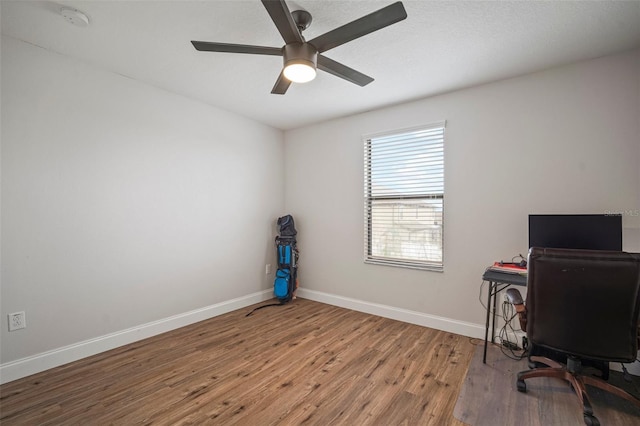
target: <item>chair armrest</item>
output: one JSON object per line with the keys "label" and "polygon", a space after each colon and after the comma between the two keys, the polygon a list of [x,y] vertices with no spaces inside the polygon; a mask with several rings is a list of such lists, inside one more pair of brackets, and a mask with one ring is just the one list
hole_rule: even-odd
{"label": "chair armrest", "polygon": [[527,320],[527,311],[523,301],[522,296],[519,290],[512,288],[506,290],[506,297],[509,302],[514,306],[518,314],[520,325],[522,330],[526,332]]}
{"label": "chair armrest", "polygon": [[517,289],[511,288],[506,290],[506,296],[509,302],[514,305],[523,305],[524,303],[521,293]]}

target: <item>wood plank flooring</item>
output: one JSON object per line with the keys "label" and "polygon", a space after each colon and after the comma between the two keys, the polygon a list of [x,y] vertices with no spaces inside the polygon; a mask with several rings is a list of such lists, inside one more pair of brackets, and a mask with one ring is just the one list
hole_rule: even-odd
{"label": "wood plank flooring", "polygon": [[[473,356],[454,411],[455,418],[476,426],[515,425],[537,426],[560,425],[584,425],[582,411],[572,387],[565,381],[556,378],[542,377],[527,380],[527,393],[517,392],[516,385],[517,372],[529,370],[527,358],[517,361],[507,358],[498,346],[489,345],[487,355],[487,364],[482,363],[483,354],[482,347],[477,348]],[[591,401],[594,413],[602,425],[640,425],[640,408],[619,397],[591,386],[587,386],[587,393]],[[621,372],[611,370],[608,382],[625,390],[633,395],[640,395],[640,378],[633,376],[632,382],[627,382]]]}
{"label": "wood plank flooring", "polygon": [[252,307],[242,309],[0,386],[0,424],[5,425],[50,425],[71,424],[94,425],[132,425],[136,424],[177,425],[199,424],[242,425],[463,425],[452,414],[474,350],[469,338],[298,298],[288,305],[264,308],[245,318]]}

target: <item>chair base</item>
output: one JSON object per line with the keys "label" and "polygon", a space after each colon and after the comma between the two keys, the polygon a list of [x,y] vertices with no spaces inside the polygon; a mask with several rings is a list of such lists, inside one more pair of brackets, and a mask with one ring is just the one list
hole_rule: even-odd
{"label": "chair base", "polygon": [[568,382],[572,387],[577,397],[583,412],[583,417],[586,425],[591,426],[597,426],[600,424],[597,418],[594,416],[593,411],[586,389],[586,385],[593,386],[625,399],[629,401],[640,408],[640,400],[627,392],[606,382],[599,378],[580,374],[580,364],[579,360],[572,360],[576,364],[578,368],[571,368],[571,372],[566,366],[548,358],[543,357],[531,356],[530,361],[536,363],[547,365],[548,367],[539,368],[518,372],[516,385],[519,392],[526,392],[526,385],[525,380],[536,377],[550,377],[562,379]]}
{"label": "chair base", "polygon": [[[543,347],[537,345],[533,343],[530,343],[529,361],[528,364],[530,369],[542,367],[531,360],[531,356],[545,357],[553,360],[561,364],[567,364],[568,360],[567,354]],[[591,368],[598,372],[601,378],[606,381],[609,379],[609,373],[610,371],[608,362],[582,358],[581,361],[582,366]]]}

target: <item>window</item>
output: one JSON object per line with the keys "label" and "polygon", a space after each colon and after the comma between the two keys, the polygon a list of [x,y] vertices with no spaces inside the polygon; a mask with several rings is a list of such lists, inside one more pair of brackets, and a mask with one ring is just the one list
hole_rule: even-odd
{"label": "window", "polygon": [[419,128],[366,137],[364,143],[365,174],[364,178],[365,262],[439,271],[443,271],[444,146],[444,136],[445,122]]}

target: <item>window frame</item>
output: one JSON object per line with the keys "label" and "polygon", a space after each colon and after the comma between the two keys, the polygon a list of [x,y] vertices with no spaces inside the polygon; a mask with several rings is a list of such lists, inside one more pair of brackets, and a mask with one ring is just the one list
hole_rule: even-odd
{"label": "window frame", "polygon": [[[364,150],[364,239],[364,263],[373,264],[432,271],[437,272],[444,272],[444,260],[445,198],[445,146],[446,120],[434,123],[372,134],[362,135]],[[441,160],[442,171],[441,175],[442,185],[442,192],[419,194],[404,193],[400,195],[372,195],[372,139],[394,136],[400,136],[418,131],[427,131],[441,128],[442,136],[440,144],[442,149]],[[372,203],[376,201],[413,200],[441,200],[442,216],[441,224],[440,261],[433,261],[394,257],[385,257],[373,254]],[[394,206],[393,208],[405,208],[401,206]]]}

